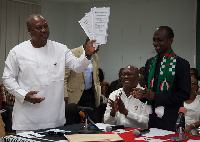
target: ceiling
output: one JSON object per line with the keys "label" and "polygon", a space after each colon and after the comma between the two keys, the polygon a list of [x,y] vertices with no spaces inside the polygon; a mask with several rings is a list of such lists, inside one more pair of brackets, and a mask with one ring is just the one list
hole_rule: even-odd
{"label": "ceiling", "polygon": [[107,0],[47,0],[45,1],[50,1],[63,2],[86,2],[99,1],[109,1]]}

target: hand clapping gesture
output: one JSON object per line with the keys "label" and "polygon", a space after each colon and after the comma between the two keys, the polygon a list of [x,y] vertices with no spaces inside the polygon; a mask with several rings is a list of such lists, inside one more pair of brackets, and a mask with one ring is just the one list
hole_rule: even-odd
{"label": "hand clapping gesture", "polygon": [[137,88],[133,88],[133,93],[132,94],[135,98],[140,99],[144,98],[148,100],[154,100],[154,96],[155,96],[154,92],[147,88],[145,84],[145,89],[143,90]]}
{"label": "hand clapping gesture", "polygon": [[121,99],[121,96],[119,96],[118,99],[118,109],[120,113],[125,115],[126,117],[128,115],[128,111],[125,107],[124,103]]}
{"label": "hand clapping gesture", "polygon": [[112,107],[110,114],[113,118],[114,117],[117,111],[118,111],[126,116],[127,116],[128,112],[128,111],[125,107],[124,103],[121,99],[121,96],[116,96],[115,99],[115,101],[114,101],[110,99],[109,100],[108,102],[110,107]]}
{"label": "hand clapping gesture", "polygon": [[113,118],[114,117],[118,109],[118,98],[116,95],[115,100],[115,101],[110,99],[110,97],[108,100],[109,106],[112,108],[110,114]]}

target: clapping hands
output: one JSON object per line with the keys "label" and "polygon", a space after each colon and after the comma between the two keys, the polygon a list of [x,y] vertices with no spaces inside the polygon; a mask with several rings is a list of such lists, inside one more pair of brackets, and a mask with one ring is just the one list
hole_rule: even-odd
{"label": "clapping hands", "polygon": [[148,100],[154,100],[155,94],[154,92],[147,88],[146,84],[145,87],[145,89],[144,90],[137,88],[133,88],[133,90],[132,94],[135,98],[139,99],[143,99],[144,98]]}
{"label": "clapping hands", "polygon": [[125,115],[126,117],[128,115],[128,111],[125,107],[124,103],[121,99],[121,96],[117,96],[116,95],[115,100],[113,100],[109,99],[108,104],[109,102],[109,106],[112,108],[110,114],[113,118],[115,116],[117,111],[121,112],[120,113]]}

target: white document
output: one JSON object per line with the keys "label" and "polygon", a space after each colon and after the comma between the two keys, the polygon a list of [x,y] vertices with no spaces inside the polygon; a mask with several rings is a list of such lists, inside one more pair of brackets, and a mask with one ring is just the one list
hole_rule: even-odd
{"label": "white document", "polygon": [[109,18],[110,12],[110,8],[108,7],[104,7],[102,8],[92,8],[91,10],[93,18],[92,17],[93,21],[93,31],[94,29],[93,35],[93,39],[96,39],[97,41],[96,43],[97,45],[106,44],[107,40],[107,33]]}
{"label": "white document", "polygon": [[91,41],[92,40],[96,39],[96,43],[94,43],[94,47],[98,48],[96,47],[99,45],[108,43],[107,42],[107,33],[109,20],[110,12],[110,7],[104,7],[100,8],[91,8],[91,11],[85,14],[85,15],[79,22],[84,31]]}
{"label": "white document", "polygon": [[90,40],[94,39],[91,37],[93,37],[92,22],[91,12],[87,13],[86,14],[79,22],[81,26],[85,32],[86,34],[89,38]]}
{"label": "white document", "polygon": [[32,131],[27,131],[29,132],[23,132],[16,135],[18,135],[22,137],[31,138],[37,138],[46,136],[44,135],[43,135],[36,133]]}
{"label": "white document", "polygon": [[96,125],[98,128],[104,130],[102,131],[106,131],[106,127],[108,126],[112,126],[110,124],[98,123],[96,123]]}

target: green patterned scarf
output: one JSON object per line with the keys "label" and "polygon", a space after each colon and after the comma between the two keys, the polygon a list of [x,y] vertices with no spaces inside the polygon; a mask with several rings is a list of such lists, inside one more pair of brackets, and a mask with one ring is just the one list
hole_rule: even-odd
{"label": "green patterned scarf", "polygon": [[[170,88],[172,87],[175,75],[175,69],[177,56],[173,51],[171,48],[165,55],[162,60],[161,62],[160,71],[158,78],[157,88],[156,92],[158,93],[160,92],[164,92],[172,89]],[[148,78],[148,88],[153,91],[154,78],[156,65],[158,58],[158,53],[152,61],[150,67]],[[149,100],[147,101],[147,105],[151,105],[153,101]]]}

